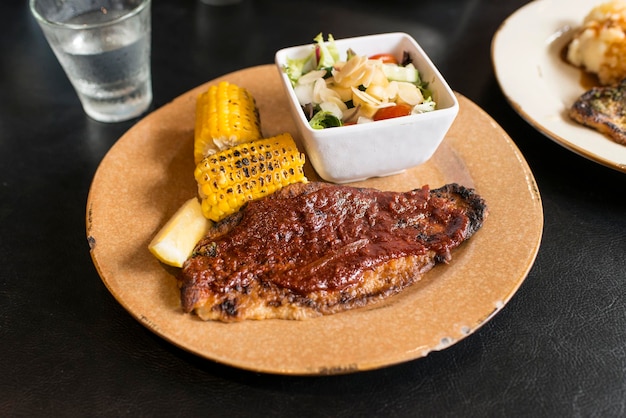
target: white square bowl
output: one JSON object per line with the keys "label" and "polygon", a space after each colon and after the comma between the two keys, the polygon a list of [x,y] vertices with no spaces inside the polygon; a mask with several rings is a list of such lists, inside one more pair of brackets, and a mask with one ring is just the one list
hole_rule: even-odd
{"label": "white square bowl", "polygon": [[346,183],[395,174],[425,162],[434,154],[457,115],[459,106],[457,99],[450,87],[424,51],[412,37],[404,33],[388,33],[334,40],[343,61],[348,48],[360,55],[369,56],[381,53],[390,53],[400,59],[405,51],[409,54],[423,81],[428,81],[428,89],[432,92],[436,107],[435,111],[360,124],[314,130],[309,124],[292,87],[290,80],[283,70],[288,58],[295,59],[307,57],[313,51],[313,43],[281,49],[275,54],[275,62],[281,75],[285,91],[289,99],[291,112],[302,138],[307,156],[318,174],[325,180],[336,183]]}

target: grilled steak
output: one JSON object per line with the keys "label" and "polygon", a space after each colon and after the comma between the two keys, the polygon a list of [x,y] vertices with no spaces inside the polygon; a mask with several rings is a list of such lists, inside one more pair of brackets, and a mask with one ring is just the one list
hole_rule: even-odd
{"label": "grilled steak", "polygon": [[569,111],[569,117],[579,123],[592,128],[606,135],[614,141],[622,145],[626,145],[626,78],[618,84],[611,86],[595,87],[586,92],[578,98]]}
{"label": "grilled steak", "polygon": [[186,312],[195,312],[201,319],[228,321],[275,318],[302,319],[357,308],[397,293],[418,280],[438,262],[449,262],[453,250],[480,228],[487,214],[485,202],[472,190],[453,183],[432,191],[427,186],[405,193],[390,192],[317,182],[293,184],[268,197],[250,202],[238,212],[216,224],[206,237],[198,243],[194,252],[184,265],[180,275],[182,308]]}

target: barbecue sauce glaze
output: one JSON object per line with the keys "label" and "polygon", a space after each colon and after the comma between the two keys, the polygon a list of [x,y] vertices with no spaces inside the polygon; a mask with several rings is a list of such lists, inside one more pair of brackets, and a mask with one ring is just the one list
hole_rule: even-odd
{"label": "barbecue sauce glaze", "polygon": [[267,198],[249,202],[242,211],[240,222],[226,234],[216,239],[206,238],[200,242],[185,267],[187,277],[192,277],[195,283],[210,287],[219,292],[228,292],[231,288],[242,292],[253,279],[285,288],[302,295],[315,291],[343,289],[361,281],[364,272],[392,259],[431,252],[440,261],[447,261],[451,250],[462,242],[467,232],[468,218],[463,208],[455,207],[450,201],[430,194],[427,186],[413,191],[402,193],[338,186],[328,186],[312,192],[287,198]]}

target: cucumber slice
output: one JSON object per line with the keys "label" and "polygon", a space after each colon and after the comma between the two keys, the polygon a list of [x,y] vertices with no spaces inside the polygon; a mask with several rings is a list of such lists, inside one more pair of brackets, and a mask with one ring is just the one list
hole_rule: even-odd
{"label": "cucumber slice", "polygon": [[383,71],[388,79],[394,81],[402,81],[406,82],[415,83],[419,82],[419,74],[417,69],[411,63],[405,66],[401,66],[394,64],[383,64]]}

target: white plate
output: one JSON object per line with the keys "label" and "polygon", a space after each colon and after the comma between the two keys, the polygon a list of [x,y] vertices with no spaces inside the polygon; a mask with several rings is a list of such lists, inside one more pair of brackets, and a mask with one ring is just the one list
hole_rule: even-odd
{"label": "white plate", "polygon": [[584,18],[601,0],[536,0],[522,7],[505,20],[493,38],[492,47],[492,58],[497,79],[508,101],[521,116],[544,135],[570,150],[591,160],[626,173],[626,146],[615,143],[599,132],[570,120],[566,113],[569,107],[585,90],[581,80],[581,71],[563,61],[560,54],[570,39],[574,30],[581,25]]}

